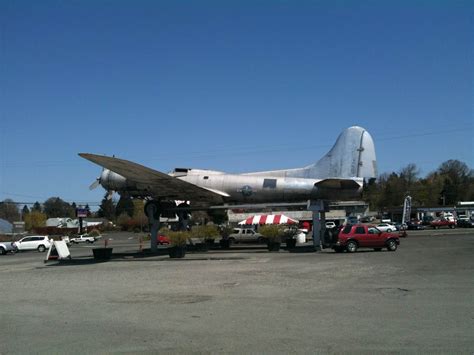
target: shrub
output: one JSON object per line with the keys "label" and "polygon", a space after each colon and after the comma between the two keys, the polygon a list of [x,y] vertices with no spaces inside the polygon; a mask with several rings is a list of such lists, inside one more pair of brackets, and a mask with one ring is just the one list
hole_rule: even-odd
{"label": "shrub", "polygon": [[267,240],[276,242],[281,241],[281,238],[285,235],[285,231],[283,226],[279,225],[265,225],[261,227],[260,227],[258,231],[258,232],[264,236]]}
{"label": "shrub", "polygon": [[191,237],[203,240],[210,239],[214,239],[220,236],[220,234],[216,226],[214,225],[201,225],[199,226],[194,226],[191,231]]}
{"label": "shrub", "polygon": [[170,231],[166,233],[170,241],[170,245],[173,246],[185,246],[187,241],[190,237],[190,233],[186,231]]}
{"label": "shrub", "polygon": [[97,229],[92,229],[91,232],[88,233],[89,236],[94,237],[99,237],[101,234],[99,230]]}

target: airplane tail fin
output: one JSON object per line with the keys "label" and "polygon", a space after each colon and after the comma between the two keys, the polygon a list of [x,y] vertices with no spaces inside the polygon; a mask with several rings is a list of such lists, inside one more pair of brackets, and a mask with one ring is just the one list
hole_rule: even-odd
{"label": "airplane tail fin", "polygon": [[375,148],[373,140],[370,134],[362,127],[355,126],[345,129],[339,136],[336,142],[329,152],[316,163],[303,168],[305,177],[322,179],[334,177],[345,178],[349,178],[360,177],[366,179],[375,178],[377,175],[377,170]]}

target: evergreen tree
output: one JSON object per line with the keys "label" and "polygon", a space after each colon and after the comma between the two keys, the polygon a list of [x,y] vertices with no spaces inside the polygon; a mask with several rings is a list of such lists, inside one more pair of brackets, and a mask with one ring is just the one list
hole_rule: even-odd
{"label": "evergreen tree", "polygon": [[105,218],[109,220],[115,220],[115,207],[114,203],[111,199],[107,199],[108,193],[106,193],[103,198],[99,207],[99,209],[97,213],[97,216],[101,218]]}
{"label": "evergreen tree", "polygon": [[42,208],[40,203],[37,201],[36,201],[33,206],[31,210],[31,212],[42,212]]}
{"label": "evergreen tree", "polygon": [[24,205],[23,209],[22,210],[22,215],[24,216],[28,214],[29,212],[30,214],[30,211],[28,207],[26,206],[28,205]]}
{"label": "evergreen tree", "polygon": [[132,199],[129,197],[125,197],[121,196],[121,197],[117,204],[115,214],[118,217],[124,213],[128,214],[129,217],[133,217],[134,209],[134,205]]}

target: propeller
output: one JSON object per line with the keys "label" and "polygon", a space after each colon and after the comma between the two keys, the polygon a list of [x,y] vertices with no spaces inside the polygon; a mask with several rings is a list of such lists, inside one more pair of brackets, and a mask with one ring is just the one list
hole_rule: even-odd
{"label": "propeller", "polygon": [[89,187],[90,190],[94,190],[95,189],[99,186],[101,181],[99,176]]}

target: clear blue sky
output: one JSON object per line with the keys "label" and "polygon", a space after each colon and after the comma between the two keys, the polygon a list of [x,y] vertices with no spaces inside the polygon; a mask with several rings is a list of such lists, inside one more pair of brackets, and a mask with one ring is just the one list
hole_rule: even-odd
{"label": "clear blue sky", "polygon": [[343,128],[353,125],[364,126],[374,136],[380,172],[398,171],[410,163],[416,163],[423,177],[448,159],[459,159],[474,168],[473,145],[474,3],[470,1],[87,1],[19,1],[1,0],[0,5],[0,86],[0,200],[11,198],[17,201],[42,201],[54,195],[71,202],[99,202],[105,192],[100,188],[91,192],[87,187],[100,173],[99,167],[76,156],[80,152],[116,155],[166,172],[175,167],[198,167],[237,172],[304,166],[319,159],[331,146]]}

